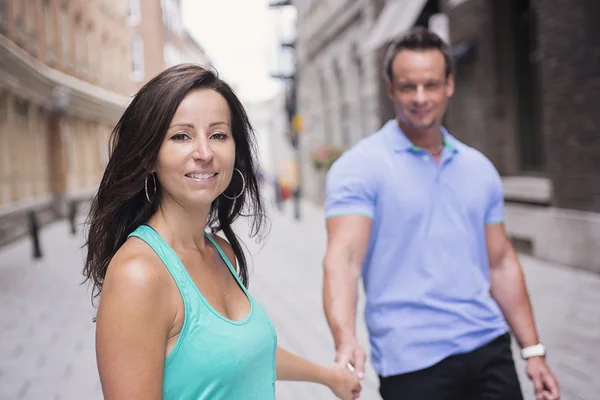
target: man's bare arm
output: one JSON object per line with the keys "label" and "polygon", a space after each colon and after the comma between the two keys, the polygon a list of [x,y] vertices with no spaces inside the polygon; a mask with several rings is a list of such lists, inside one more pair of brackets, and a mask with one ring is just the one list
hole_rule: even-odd
{"label": "man's bare arm", "polygon": [[[523,348],[539,343],[538,333],[535,324],[530,300],[526,287],[523,273],[516,253],[509,240],[504,224],[488,224],[486,228],[486,239],[490,265],[491,295],[498,303],[519,344]],[[533,357],[528,359],[526,371],[529,377],[533,381],[536,397],[551,400],[557,400],[561,397],[556,379],[546,364],[543,357]]]}
{"label": "man's bare arm", "polygon": [[525,347],[537,344],[539,340],[534,321],[532,309],[522,270],[516,254],[509,240],[503,223],[486,225],[486,238],[490,267],[491,294],[500,307],[508,323],[512,329],[520,346]]}
{"label": "man's bare arm", "polygon": [[338,355],[337,362],[351,362],[355,367],[359,377],[364,376],[364,353],[356,343],[355,330],[358,284],[372,226],[372,219],[359,215],[346,215],[328,218],[327,222],[328,242],[326,255],[324,261],[324,306],[327,319],[334,338]]}

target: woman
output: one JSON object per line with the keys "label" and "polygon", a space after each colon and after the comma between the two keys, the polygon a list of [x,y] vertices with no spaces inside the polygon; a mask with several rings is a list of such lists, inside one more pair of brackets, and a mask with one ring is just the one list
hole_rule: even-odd
{"label": "woman", "polygon": [[[248,271],[246,260],[231,225],[244,209],[251,212],[254,235],[260,231],[264,216],[257,185],[252,129],[242,105],[229,86],[210,71],[195,65],[179,65],[163,72],[146,84],[132,100],[113,132],[111,156],[89,215],[88,253],[84,274],[94,285],[95,295],[100,295],[97,318],[96,345],[101,384],[106,399],[274,399],[274,379],[312,381],[327,385],[339,398],[352,399],[358,396],[360,385],[352,373],[342,366],[321,367],[276,347],[276,333],[266,313],[247,291]],[[214,234],[223,231],[227,241]]]}

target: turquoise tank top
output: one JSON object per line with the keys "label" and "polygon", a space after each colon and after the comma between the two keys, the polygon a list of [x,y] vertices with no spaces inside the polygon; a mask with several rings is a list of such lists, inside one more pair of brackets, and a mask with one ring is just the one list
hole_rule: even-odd
{"label": "turquoise tank top", "polygon": [[184,307],[184,322],[176,344],[165,360],[163,388],[163,399],[192,400],[216,400],[249,399],[270,400],[275,399],[276,359],[277,335],[272,323],[264,310],[250,295],[242,284],[235,270],[222,250],[210,235],[206,234],[207,239],[212,243],[249,300],[250,304],[250,312],[244,320],[238,321],[230,320],[221,315],[211,306],[198,289],[175,252],[161,237],[156,231],[147,225],[140,225],[129,237],[137,237],[147,243],[161,259],[171,274],[180,292]]}

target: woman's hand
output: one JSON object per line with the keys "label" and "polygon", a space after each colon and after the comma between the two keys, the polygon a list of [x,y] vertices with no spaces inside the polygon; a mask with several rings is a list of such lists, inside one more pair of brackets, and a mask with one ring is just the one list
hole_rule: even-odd
{"label": "woman's hand", "polygon": [[329,369],[330,371],[327,385],[334,393],[337,397],[343,400],[353,400],[358,398],[361,390],[361,386],[358,377],[345,365],[335,363]]}

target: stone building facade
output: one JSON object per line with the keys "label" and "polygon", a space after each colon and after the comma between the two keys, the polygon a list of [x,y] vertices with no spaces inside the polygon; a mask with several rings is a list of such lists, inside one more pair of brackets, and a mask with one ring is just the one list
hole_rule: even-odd
{"label": "stone building facade", "polygon": [[27,230],[26,214],[30,211],[36,211],[42,223],[66,214],[69,202],[82,198],[88,198],[99,182],[107,157],[107,140],[113,127],[129,100],[128,96],[133,88],[130,73],[129,45],[132,31],[127,23],[128,5],[126,0],[51,0],[35,1],[7,0],[0,2],[0,244],[18,236]]}

